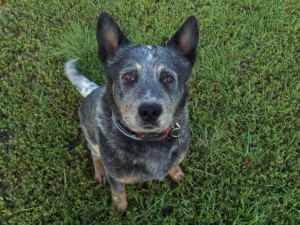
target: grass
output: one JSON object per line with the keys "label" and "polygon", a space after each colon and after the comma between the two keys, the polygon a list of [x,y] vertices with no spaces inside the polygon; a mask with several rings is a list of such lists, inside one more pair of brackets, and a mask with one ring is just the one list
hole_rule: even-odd
{"label": "grass", "polygon": [[[247,0],[170,2],[166,1],[82,1],[48,1],[21,0],[17,1],[1,1],[0,6],[0,170],[0,224],[300,224],[300,128],[299,124],[300,24],[300,3],[296,0],[277,1]],[[191,93],[189,104],[193,135],[189,154],[182,164],[187,175],[186,180],[178,185],[172,184],[168,178],[161,182],[154,181],[127,187],[129,210],[121,216],[111,204],[109,187],[99,188],[93,178],[93,170],[85,147],[86,143],[79,126],[77,111],[81,97],[64,76],[63,63],[69,58],[80,57],[80,71],[98,83],[103,83],[103,71],[98,61],[96,52],[95,29],[96,19],[100,11],[107,11],[111,13],[134,44],[164,44],[187,17],[192,14],[198,17],[201,32],[196,64],[190,81]]]}

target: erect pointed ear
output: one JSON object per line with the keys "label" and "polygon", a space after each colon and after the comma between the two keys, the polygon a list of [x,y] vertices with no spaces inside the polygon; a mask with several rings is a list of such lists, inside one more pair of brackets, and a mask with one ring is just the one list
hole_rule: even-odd
{"label": "erect pointed ear", "polygon": [[171,39],[167,42],[167,47],[173,48],[179,51],[191,64],[193,66],[196,60],[196,51],[199,38],[199,34],[198,23],[196,17],[192,16],[191,16],[186,19],[186,20]]}
{"label": "erect pointed ear", "polygon": [[122,32],[120,28],[114,20],[108,13],[104,12],[102,12],[99,16],[97,24],[96,34],[98,45],[98,52],[100,59],[104,64],[106,63],[108,58],[115,55],[116,51],[122,46],[129,45],[129,41],[125,35]]}

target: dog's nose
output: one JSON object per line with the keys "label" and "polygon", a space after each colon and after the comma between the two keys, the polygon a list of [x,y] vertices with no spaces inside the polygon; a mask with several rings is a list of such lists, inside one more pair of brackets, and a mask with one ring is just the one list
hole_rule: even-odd
{"label": "dog's nose", "polygon": [[143,121],[149,122],[153,122],[157,120],[161,114],[162,113],[162,109],[161,105],[153,102],[154,103],[144,103],[139,106],[138,111],[139,115]]}

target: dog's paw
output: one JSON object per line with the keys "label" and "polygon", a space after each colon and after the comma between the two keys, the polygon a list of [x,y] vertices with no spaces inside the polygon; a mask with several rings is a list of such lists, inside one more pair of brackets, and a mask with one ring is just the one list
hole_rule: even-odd
{"label": "dog's paw", "polygon": [[99,183],[100,187],[102,187],[106,185],[107,183],[107,178],[105,174],[106,173],[102,173],[100,174],[98,173],[97,175],[96,173],[94,179]]}
{"label": "dog's paw", "polygon": [[117,202],[117,204],[115,201],[116,208],[117,206],[118,211],[122,213],[125,212],[128,206],[127,200],[121,202]]}
{"label": "dog's paw", "polygon": [[179,182],[183,180],[184,180],[185,176],[185,175],[181,168],[179,167],[181,166],[176,166],[176,167],[171,169],[168,173],[171,178],[174,182]]}
{"label": "dog's paw", "polygon": [[116,194],[113,190],[112,195],[112,199],[114,203],[118,210],[119,211],[122,213],[125,212],[128,206],[127,198],[126,195],[126,191],[124,190],[120,195]]}

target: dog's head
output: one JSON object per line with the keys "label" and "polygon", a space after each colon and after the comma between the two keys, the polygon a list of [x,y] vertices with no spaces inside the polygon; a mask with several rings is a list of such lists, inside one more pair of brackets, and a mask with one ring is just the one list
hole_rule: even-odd
{"label": "dog's head", "polygon": [[97,25],[97,39],[99,50],[99,57],[104,66],[107,83],[107,92],[108,100],[114,115],[130,129],[136,132],[162,132],[167,130],[177,122],[175,117],[184,107],[186,103],[188,93],[188,89],[186,84],[196,59],[196,51],[199,35],[197,20],[194,16],[189,17],[183,24],[175,34],[167,43],[166,47],[151,45],[153,46],[142,45],[132,46],[127,38],[122,32],[111,16],[104,12],[100,14]]}

